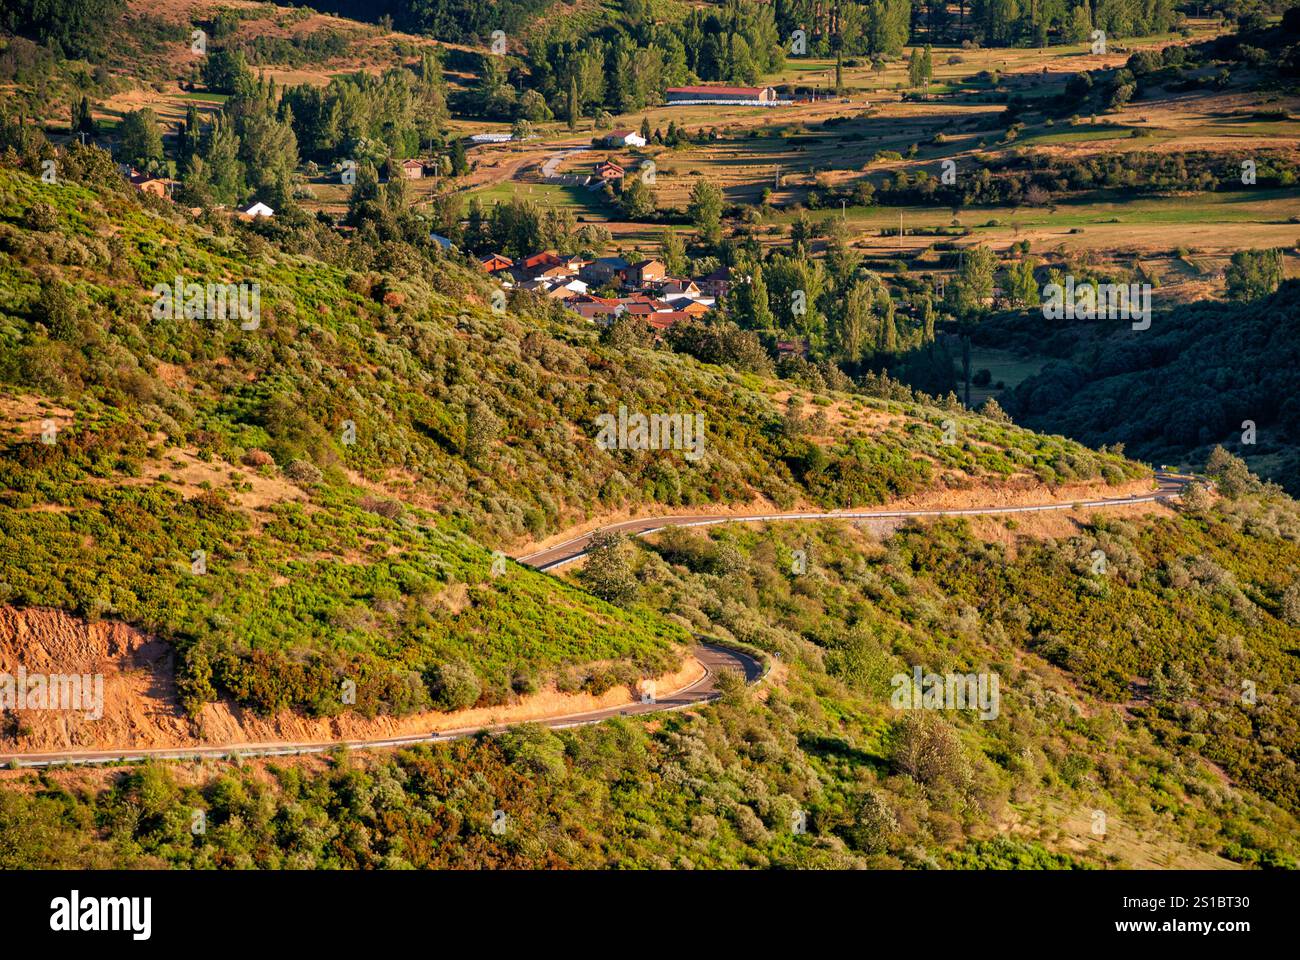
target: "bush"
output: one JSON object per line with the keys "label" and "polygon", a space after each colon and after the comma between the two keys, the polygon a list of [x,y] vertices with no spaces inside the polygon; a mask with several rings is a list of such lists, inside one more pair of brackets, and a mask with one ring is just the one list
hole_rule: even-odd
{"label": "bush", "polygon": [[305,485],[312,485],[320,483],[323,478],[322,472],[314,465],[307,461],[299,459],[293,459],[284,469],[285,476],[294,482]]}
{"label": "bush", "polygon": [[455,711],[471,708],[478,700],[482,691],[482,685],[474,670],[462,660],[451,660],[434,664],[425,672],[425,683],[429,690],[430,697],[435,706],[446,711]]}

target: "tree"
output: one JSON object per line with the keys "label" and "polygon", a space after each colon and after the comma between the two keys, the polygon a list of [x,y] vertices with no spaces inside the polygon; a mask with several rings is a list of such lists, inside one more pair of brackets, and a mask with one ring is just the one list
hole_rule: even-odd
{"label": "tree", "polygon": [[298,161],[297,140],[290,122],[277,119],[268,112],[258,112],[245,117],[240,127],[239,158],[243,164],[249,189],[278,206],[287,202],[292,195],[292,186]]}
{"label": "tree", "polygon": [[825,321],[821,301],[826,289],[826,273],[822,261],[800,256],[778,256],[765,266],[764,272],[778,326],[786,331],[818,340],[825,334]]}
{"label": "tree", "polygon": [[481,401],[475,400],[469,404],[466,413],[466,426],[464,448],[464,455],[471,466],[478,467],[482,465],[500,429],[500,421],[488,406]]}
{"label": "tree", "polygon": [[956,308],[963,312],[975,312],[984,310],[993,295],[994,280],[998,264],[997,256],[990,250],[982,246],[977,246],[966,251],[958,278],[951,288],[954,292]]}
{"label": "tree", "polygon": [[921,51],[919,47],[913,47],[909,58],[908,69],[908,74],[909,86],[914,87],[919,87],[923,85],[924,81],[924,68]]}
{"label": "tree", "polygon": [[978,413],[987,418],[1002,423],[1011,423],[1011,419],[1006,413],[998,402],[995,397],[989,397],[979,409]]}
{"label": "tree", "polygon": [[928,344],[933,343],[935,339],[935,333],[936,311],[932,297],[927,293],[922,302],[921,318],[922,322],[922,344]]}
{"label": "tree", "polygon": [[888,302],[881,320],[877,345],[878,352],[890,357],[898,351],[898,338],[893,306],[892,302]]}
{"label": "tree", "polygon": [[766,330],[774,327],[775,319],[771,310],[768,290],[762,266],[756,263],[748,270],[748,281],[734,284],[728,296],[726,306],[728,315],[736,321],[738,325],[753,330]]}
{"label": "tree", "polygon": [[1180,702],[1189,699],[1194,691],[1191,675],[1181,661],[1168,664],[1154,671],[1150,679],[1150,691],[1152,699],[1157,701]]}
{"label": "tree", "polygon": [[894,726],[893,747],[891,759],[895,770],[912,778],[926,786],[953,786],[960,790],[968,786],[971,780],[970,766],[960,739],[951,725],[941,717],[930,711],[909,711]]}
{"label": "tree", "polygon": [[721,238],[722,231],[721,220],[723,205],[723,197],[720,187],[706,180],[701,179],[696,181],[691,190],[688,213],[703,242],[715,246]]}
{"label": "tree", "polygon": [[636,596],[638,585],[628,556],[629,548],[626,536],[616,532],[599,532],[593,536],[588,544],[585,565],[579,576],[580,582],[594,595],[608,602],[623,606],[629,604]]}
{"label": "tree", "polygon": [[1092,21],[1088,1],[1084,0],[1072,9],[1068,25],[1065,29],[1065,38],[1067,43],[1072,44],[1082,43],[1089,39],[1092,29]]}
{"label": "tree", "polygon": [[625,313],[616,316],[600,331],[600,343],[617,352],[622,353],[634,348],[647,348],[654,345],[655,333],[643,316]]}
{"label": "tree", "polygon": [[452,176],[459,177],[469,173],[470,167],[463,139],[457,138],[452,141],[449,152],[452,168]]}
{"label": "tree", "polygon": [[1234,253],[1225,274],[1227,285],[1227,295],[1232,299],[1244,301],[1257,299],[1273,293],[1283,280],[1283,270],[1282,251],[1277,249],[1243,250]]}
{"label": "tree", "polygon": [[526,90],[519,100],[519,115],[521,119],[534,123],[550,122],[555,116],[542,95],[537,90]]}
{"label": "tree", "polygon": [[1018,307],[1034,306],[1040,304],[1040,292],[1034,273],[1036,262],[1033,258],[1027,257],[1010,265],[1006,271],[1004,295],[1011,305]]}
{"label": "tree", "polygon": [[218,115],[207,128],[201,155],[206,172],[205,182],[210,185],[213,199],[221,203],[236,203],[246,190],[244,167],[240,157],[240,141],[231,124]]}
{"label": "tree", "polygon": [[1199,513],[1208,509],[1211,502],[1206,486],[1196,480],[1187,484],[1183,489],[1178,505],[1185,511],[1192,513]]}
{"label": "tree", "polygon": [[146,107],[139,110],[126,112],[119,128],[119,135],[121,142],[121,155],[124,162],[145,170],[156,170],[161,166],[163,159],[163,146],[158,125],[158,118],[152,109]]}
{"label": "tree", "polygon": [[1244,494],[1256,491],[1259,487],[1259,481],[1249,470],[1244,460],[1230,453],[1220,445],[1216,445],[1209,455],[1205,468],[1205,474],[1213,480],[1219,493],[1230,499],[1235,499]]}
{"label": "tree", "polygon": [[869,788],[863,796],[853,821],[847,831],[848,840],[855,849],[868,853],[880,853],[886,850],[892,836],[898,832],[899,826],[897,817],[889,803],[886,794]]}
{"label": "tree", "polygon": [[665,228],[660,235],[660,256],[664,263],[668,276],[679,277],[685,276],[689,268],[686,253],[684,241],[678,233],[670,228]]}
{"label": "tree", "polygon": [[57,279],[46,279],[41,282],[40,292],[34,313],[36,319],[45,326],[52,339],[68,343],[74,342],[77,336],[77,326],[78,304],[67,284]]}
{"label": "tree", "polygon": [[188,104],[186,112],[186,117],[181,128],[178,143],[178,161],[182,166],[192,158],[199,154],[202,144],[202,129],[197,108],[194,104]]}
{"label": "tree", "polygon": [[382,221],[386,219],[377,172],[370,163],[366,162],[359,165],[355,171],[356,177],[349,195],[346,224],[356,227],[368,220]]}
{"label": "tree", "polygon": [[624,178],[620,200],[620,205],[626,218],[630,220],[640,220],[653,217],[657,209],[654,190],[638,176],[629,176]]}
{"label": "tree", "polygon": [[89,99],[84,95],[78,100],[74,99],[72,103],[71,126],[71,131],[74,136],[83,133],[93,137],[97,132],[97,127],[94,120]]}
{"label": "tree", "polygon": [[576,130],[578,120],[580,113],[580,103],[578,95],[577,77],[575,73],[570,76],[570,82],[567,106],[567,119],[569,130]]}
{"label": "tree", "polygon": [[243,52],[220,49],[212,51],[207,57],[202,68],[202,78],[205,85],[210,91],[235,96],[246,96],[256,82],[248,66]]}

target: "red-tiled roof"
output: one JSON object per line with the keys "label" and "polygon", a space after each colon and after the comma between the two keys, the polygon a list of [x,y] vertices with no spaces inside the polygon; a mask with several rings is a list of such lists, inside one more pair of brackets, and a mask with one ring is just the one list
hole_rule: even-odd
{"label": "red-tiled roof", "polygon": [[681,311],[672,311],[651,314],[645,318],[647,322],[651,327],[661,330],[667,329],[677,322],[685,320],[691,319],[691,315]]}
{"label": "red-tiled roof", "polygon": [[531,255],[518,262],[518,266],[528,269],[544,265],[549,266],[559,265],[566,261],[555,253],[550,251],[546,251],[538,254]]}

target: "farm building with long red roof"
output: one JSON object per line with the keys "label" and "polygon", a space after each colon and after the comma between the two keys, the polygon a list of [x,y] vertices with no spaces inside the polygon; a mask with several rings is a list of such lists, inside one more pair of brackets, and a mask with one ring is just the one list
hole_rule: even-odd
{"label": "farm building with long red roof", "polygon": [[777,96],[775,89],[769,86],[758,87],[725,86],[715,85],[695,85],[667,88],[666,97],[668,102],[748,101],[771,102],[776,100]]}

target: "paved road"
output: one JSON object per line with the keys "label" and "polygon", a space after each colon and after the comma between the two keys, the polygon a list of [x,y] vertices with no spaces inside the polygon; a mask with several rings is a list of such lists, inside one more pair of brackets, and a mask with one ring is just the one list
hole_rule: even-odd
{"label": "paved road", "polygon": [[[1095,509],[1178,498],[1192,477],[1159,470],[1156,490],[1146,495],[1083,501],[1063,501],[1039,505],[938,510],[801,512],[781,514],[719,515],[702,514],[638,519],[608,526],[517,559],[540,570],[554,569],[581,558],[594,532],[619,530],[639,537],[671,526],[705,526],[719,523],[991,515],[1067,510],[1076,507]],[[393,738],[309,743],[261,743],[179,749],[172,748],[41,754],[0,754],[0,765],[15,763],[26,768],[66,764],[81,765],[150,760],[190,760],[202,757],[269,756],[322,753],[343,745],[353,749],[395,747],[450,741],[484,732],[497,733],[509,728],[507,724]],[[717,698],[716,678],[721,669],[740,670],[750,684],[762,676],[762,664],[754,657],[722,646],[701,642],[694,653],[706,668],[706,675],[696,682],[657,700],[540,720],[546,727],[561,729],[596,723],[619,715],[634,715],[681,709]]]}
{"label": "paved road", "polygon": [[925,517],[993,515],[1069,510],[1075,508],[1097,509],[1178,498],[1193,477],[1159,470],[1156,474],[1157,488],[1150,494],[1082,501],[1060,501],[1037,505],[936,510],[903,510],[800,512],[777,514],[724,515],[710,514],[679,515],[637,519],[602,527],[543,550],[518,557],[518,561],[543,571],[555,569],[584,557],[592,536],[600,532],[621,532],[636,536],[644,536],[671,526],[695,527],[728,523],[846,519],[879,519]]}
{"label": "paved road", "polygon": [[[21,767],[41,767],[65,764],[88,765],[151,760],[191,760],[202,758],[282,756],[323,753],[341,746],[357,749],[399,747],[425,743],[440,743],[476,735],[483,732],[498,733],[508,729],[510,723],[440,732],[379,739],[297,743],[271,743],[131,750],[79,751],[39,754],[0,754],[0,765],[16,764]],[[759,660],[743,652],[702,641],[693,652],[706,669],[705,675],[690,685],[649,702],[640,702],[599,710],[561,716],[537,721],[546,727],[564,729],[597,723],[618,716],[627,716],[682,709],[718,698],[717,677],[722,670],[732,670],[742,673],[749,684],[762,677],[763,667]]]}

